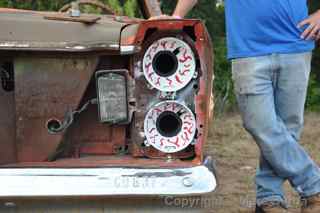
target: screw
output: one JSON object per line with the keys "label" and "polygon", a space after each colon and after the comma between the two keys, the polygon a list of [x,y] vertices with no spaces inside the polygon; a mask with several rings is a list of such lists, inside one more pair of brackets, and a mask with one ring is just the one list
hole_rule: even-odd
{"label": "screw", "polygon": [[190,187],[193,186],[194,182],[194,180],[190,177],[185,177],[182,181],[184,186],[186,187]]}
{"label": "screw", "polygon": [[193,77],[195,80],[198,76],[198,72],[195,72],[193,76]]}
{"label": "screw", "polygon": [[146,141],[145,139],[144,143],[147,148],[148,146],[149,148],[150,144],[147,139]]}

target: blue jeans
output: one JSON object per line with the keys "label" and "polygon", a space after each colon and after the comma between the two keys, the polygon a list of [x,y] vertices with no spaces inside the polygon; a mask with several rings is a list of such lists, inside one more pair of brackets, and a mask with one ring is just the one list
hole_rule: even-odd
{"label": "blue jeans", "polygon": [[287,179],[293,187],[297,190],[301,197],[307,197],[316,194],[320,192],[320,170],[319,168],[299,143],[301,133],[303,126],[304,107],[311,65],[311,52],[306,53],[290,54],[274,54],[266,56],[234,59],[232,62],[232,72],[236,95],[240,111],[245,129],[252,135],[259,147],[261,155],[259,165],[256,176],[257,198],[257,205],[270,201],[279,201],[285,204],[285,198],[283,190],[283,184]]}

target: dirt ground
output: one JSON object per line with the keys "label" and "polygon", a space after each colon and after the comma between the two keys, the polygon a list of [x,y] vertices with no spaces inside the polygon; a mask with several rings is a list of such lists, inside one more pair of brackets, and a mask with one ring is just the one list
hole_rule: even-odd
{"label": "dirt ground", "polygon": [[[258,157],[258,150],[254,142],[242,127],[241,121],[239,115],[235,114],[231,114],[218,117],[213,123],[210,135],[209,142],[206,147],[206,153],[215,157],[219,176],[219,188],[213,193],[200,197],[172,198],[174,197],[152,198],[111,198],[99,200],[74,200],[70,199],[32,200],[16,201],[13,203],[9,200],[0,202],[0,212],[9,213],[23,212],[38,213],[60,213],[64,212],[107,213],[144,212],[149,213],[166,212],[183,213],[187,212],[202,213],[250,213],[254,211],[255,201],[254,176]],[[320,114],[306,114],[305,130],[302,139],[302,143],[316,161],[320,164]],[[290,187],[288,182],[285,187],[286,189],[288,202],[290,206],[290,212],[294,213],[298,212],[299,203],[299,199],[297,195]]]}
{"label": "dirt ground", "polygon": [[[242,127],[240,116],[236,114],[231,115],[226,115],[216,118],[210,134],[210,141],[207,146],[207,152],[216,158],[219,176],[219,187],[216,192],[210,195],[211,199],[216,200],[216,206],[211,206],[207,212],[224,213],[242,212],[249,213],[254,212],[255,202],[255,192],[254,181],[255,169],[258,162],[258,149],[253,140]],[[308,113],[305,120],[305,126],[303,136],[301,142],[316,162],[320,165],[320,114]],[[288,203],[290,207],[289,212],[293,213],[298,212],[299,206],[299,198],[287,182],[285,187]]]}

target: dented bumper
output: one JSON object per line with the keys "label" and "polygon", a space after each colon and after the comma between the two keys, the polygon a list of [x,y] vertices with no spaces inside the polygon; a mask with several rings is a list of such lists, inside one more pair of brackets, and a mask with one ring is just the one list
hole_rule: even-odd
{"label": "dented bumper", "polygon": [[198,166],[187,168],[161,169],[129,168],[112,168],[80,169],[0,169],[0,197],[30,197],[91,196],[131,196],[164,195],[188,195],[208,193],[214,191],[217,184],[214,169],[211,158],[207,158],[203,164]]}

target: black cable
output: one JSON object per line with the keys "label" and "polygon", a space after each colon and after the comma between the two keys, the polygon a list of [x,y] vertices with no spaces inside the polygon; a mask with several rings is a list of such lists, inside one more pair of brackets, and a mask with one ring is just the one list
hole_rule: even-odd
{"label": "black cable", "polygon": [[97,104],[97,98],[94,98],[85,103],[79,110],[71,111],[67,112],[65,116],[65,118],[61,125],[57,128],[55,127],[51,127],[49,131],[50,133],[55,134],[59,133],[64,131],[70,127],[74,121],[75,116],[79,114],[80,114],[87,109],[89,105],[93,104]]}

